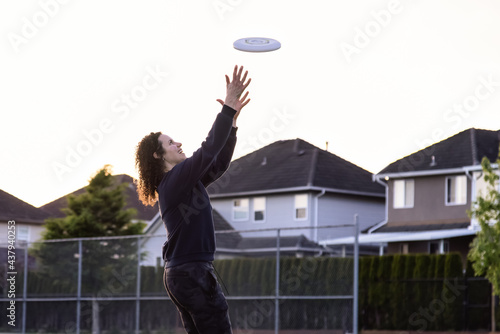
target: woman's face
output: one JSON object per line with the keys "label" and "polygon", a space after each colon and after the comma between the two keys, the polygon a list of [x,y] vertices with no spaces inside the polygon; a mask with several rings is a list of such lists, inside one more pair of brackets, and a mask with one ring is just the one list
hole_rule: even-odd
{"label": "woman's face", "polygon": [[172,169],[176,165],[186,159],[186,156],[181,148],[182,143],[176,142],[171,138],[167,135],[161,134],[158,139],[164,150],[163,159],[168,170]]}

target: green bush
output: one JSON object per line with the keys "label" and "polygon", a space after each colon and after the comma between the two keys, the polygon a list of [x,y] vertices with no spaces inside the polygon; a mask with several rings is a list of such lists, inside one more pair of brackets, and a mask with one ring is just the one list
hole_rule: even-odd
{"label": "green bush", "polygon": [[[468,263],[465,279],[462,272],[462,262],[459,254],[436,255],[402,255],[361,257],[359,263],[359,328],[367,330],[416,330],[409,322],[410,316],[421,309],[430,309],[434,306],[444,305],[442,310],[433,315],[432,321],[421,316],[413,320],[423,319],[427,321],[427,330],[446,331],[463,329],[464,319],[463,301],[465,297],[473,305],[488,304],[490,299],[490,287],[488,282],[471,277],[473,273]],[[280,294],[296,296],[307,295],[352,295],[353,258],[315,257],[304,258],[288,257],[280,259]],[[240,258],[214,261],[214,265],[230,296],[275,296],[276,268],[276,257],[264,258]],[[280,301],[282,329],[303,329],[342,328],[352,313],[347,300],[292,300]],[[274,322],[274,300],[240,300],[230,302],[230,312],[233,323],[252,324],[250,317],[255,311],[264,312],[262,321],[256,329],[272,329]],[[141,301],[141,328],[153,329],[174,324],[178,319],[175,309],[171,304],[164,301]],[[76,287],[49,279],[41,273],[34,271],[29,274],[28,296],[47,296],[76,295]],[[162,278],[163,268],[141,267],[141,295],[166,296]],[[489,324],[489,308],[468,308],[467,313],[468,329],[487,329]],[[110,324],[127,317],[133,311],[127,303],[108,303],[108,310],[102,313],[104,323]],[[30,302],[30,318],[31,326],[41,325],[47,315],[43,306],[45,302]],[[49,317],[51,328],[56,328],[61,319],[71,318],[74,311],[74,306],[62,310],[58,316]],[[468,281],[469,289],[458,295],[449,290],[449,285],[455,285],[455,279]],[[168,306],[169,313],[162,314],[162,309]],[[121,312],[122,316],[115,318]]]}

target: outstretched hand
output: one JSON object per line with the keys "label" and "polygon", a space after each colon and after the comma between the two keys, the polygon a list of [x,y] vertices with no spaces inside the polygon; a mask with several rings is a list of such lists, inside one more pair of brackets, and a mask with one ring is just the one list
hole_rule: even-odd
{"label": "outstretched hand", "polygon": [[241,96],[251,81],[250,77],[246,83],[245,82],[248,72],[247,70],[241,78],[241,76],[243,69],[242,65],[238,70],[238,66],[236,65],[233,72],[232,82],[226,74],[226,100],[217,99],[217,101],[223,105],[227,105],[237,111],[233,119],[236,120],[242,108],[247,105],[251,100],[247,98],[248,96],[248,91],[242,96]]}

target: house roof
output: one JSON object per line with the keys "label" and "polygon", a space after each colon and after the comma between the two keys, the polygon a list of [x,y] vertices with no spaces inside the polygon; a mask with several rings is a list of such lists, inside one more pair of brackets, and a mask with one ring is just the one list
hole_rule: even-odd
{"label": "house roof", "polygon": [[[276,248],[277,242],[275,237],[254,237],[250,238],[245,238],[237,245],[237,249],[259,249]],[[301,248],[318,248],[318,244],[309,240],[305,236],[301,235],[299,236],[284,236],[280,237],[280,248],[288,248],[292,247]]]}
{"label": "house roof", "polygon": [[409,172],[428,171],[459,168],[463,167],[480,165],[482,158],[487,157],[491,161],[495,161],[498,156],[500,130],[496,131],[470,128],[421,150],[407,156],[392,163],[380,171],[379,174],[405,173]]}
{"label": "house roof", "polygon": [[8,221],[13,220],[26,223],[34,223],[43,224],[44,220],[48,217],[48,213],[41,209],[35,207],[4,191],[0,189],[0,221]]}
{"label": "house roof", "polygon": [[[216,245],[218,254],[229,253],[233,254],[256,253],[263,253],[274,252],[276,248],[276,237],[242,237],[240,233],[235,230],[220,214],[217,210],[212,209],[213,218],[216,237]],[[280,248],[285,251],[290,251],[294,252],[301,251],[317,251],[322,250],[321,246],[302,235],[298,236],[282,236],[280,239]],[[145,232],[147,234],[154,230],[154,227],[164,223],[158,213],[151,222]]]}
{"label": "house roof", "polygon": [[421,224],[392,225],[388,224],[383,226],[376,230],[376,233],[401,232],[410,232],[429,231],[433,231],[449,229],[462,229],[467,228],[471,225],[469,220],[464,222],[456,222],[448,223],[444,222],[439,224]]}
{"label": "house roof", "polygon": [[[143,205],[138,198],[137,188],[131,176],[124,174],[114,175],[113,178],[116,184],[126,183],[129,185],[125,188],[126,204],[125,209],[133,208],[137,210],[137,214],[135,219],[144,220],[148,221],[154,218],[158,211],[157,203],[152,207]],[[50,217],[61,218],[66,216],[61,210],[68,207],[67,197],[71,195],[79,195],[85,192],[85,187],[84,187],[44,205],[40,208],[48,213]]]}
{"label": "house roof", "polygon": [[[216,231],[216,246],[224,248],[235,248],[242,239],[241,235],[237,232],[231,232],[235,229],[214,209],[212,209],[212,213],[214,226],[214,230]],[[148,223],[144,231],[145,234],[152,234],[159,226],[163,226],[163,222],[159,213],[159,211]]]}
{"label": "house roof", "polygon": [[291,190],[313,190],[326,189],[332,192],[342,192],[372,196],[384,196],[384,188],[380,185],[373,182],[371,173],[327,151],[320,149],[301,139],[278,141],[233,161],[224,175],[218,180],[208,187],[209,194],[213,197],[233,196],[238,194],[280,192]]}
{"label": "house roof", "polygon": [[[220,254],[245,255],[254,255],[258,254],[267,256],[273,254],[275,254],[277,245],[276,237],[244,237],[236,244],[231,247],[224,247],[219,244],[219,239],[217,239],[217,253]],[[280,237],[280,252],[283,254],[294,255],[298,252],[317,253],[325,252],[326,251],[330,253],[336,253],[329,249],[326,249],[322,246],[310,240],[303,235],[299,235],[297,236],[284,236]]]}
{"label": "house roof", "polygon": [[[216,248],[235,248],[241,242],[242,238],[240,234],[236,232],[231,233],[216,233]],[[218,211],[213,209],[212,211],[215,231],[234,231],[233,227],[222,217]]]}
{"label": "house roof", "polygon": [[[437,240],[461,237],[476,235],[477,231],[472,229],[464,228],[466,229],[453,229],[433,231],[406,232],[386,233],[360,234],[358,238],[359,244],[376,244],[394,242],[427,241],[428,240]],[[319,244],[324,246],[337,245],[346,245],[354,243],[354,236],[321,241]]]}

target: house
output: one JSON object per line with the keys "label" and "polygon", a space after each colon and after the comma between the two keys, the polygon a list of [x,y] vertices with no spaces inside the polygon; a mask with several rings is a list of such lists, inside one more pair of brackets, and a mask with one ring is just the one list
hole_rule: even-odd
{"label": "house", "polygon": [[[15,228],[10,229],[11,230],[15,230],[16,235],[15,236],[17,246],[20,248],[28,242],[40,239],[43,228],[44,220],[48,217],[48,213],[27,203],[12,195],[0,189],[0,237],[1,235],[0,247],[5,248],[9,239],[9,228],[10,225],[15,225]],[[15,222],[9,224],[9,220]]]}
{"label": "house", "polygon": [[[467,211],[480,193],[486,187],[482,174],[481,161],[484,156],[495,162],[499,152],[499,141],[500,131],[483,130],[471,128],[392,163],[386,167],[373,177],[374,182],[385,185],[387,194],[386,209],[386,219],[380,224],[370,229],[360,236],[360,242],[364,244],[378,244],[382,247],[387,244],[386,252],[390,254],[460,252],[465,260],[470,244],[479,226],[475,221],[469,218]],[[346,240],[331,240],[328,244],[340,244]]]}
{"label": "house", "polygon": [[207,188],[213,208],[236,230],[241,231],[244,238],[276,238],[277,233],[276,229],[281,229],[280,236],[303,236],[315,243],[327,239],[353,235],[353,227],[335,228],[321,228],[322,226],[352,224],[356,213],[359,217],[360,228],[365,229],[383,221],[384,217],[385,197],[384,187],[377,183],[372,182],[372,174],[365,170],[325,150],[320,149],[301,139],[293,139],[274,142],[260,149],[233,161],[224,175]]}
{"label": "house", "polygon": [[[158,211],[158,207],[156,203],[154,206],[146,206],[139,201],[136,184],[131,176],[124,174],[112,175],[115,185],[126,183],[127,187],[125,188],[126,204],[124,209],[134,208],[138,212],[134,219],[137,221],[147,222],[154,218]],[[71,193],[44,205],[39,208],[48,213],[50,218],[61,218],[66,216],[61,210],[68,207],[68,195],[77,196],[85,192],[85,186]]]}
{"label": "house", "polygon": [[[167,238],[167,232],[159,212],[158,212],[153,219],[148,222],[144,232],[145,236],[142,242],[142,248],[146,253],[145,257],[142,261],[143,265],[163,266],[162,257],[162,247]],[[217,238],[217,247],[231,248],[235,248],[237,244],[241,241],[241,235],[238,233],[229,233]],[[213,218],[215,231],[227,231],[231,230],[231,227],[214,209],[213,214]]]}
{"label": "house", "polygon": [[[15,268],[23,268],[26,254],[25,249],[29,242],[40,239],[43,231],[44,220],[47,218],[48,214],[42,210],[31,205],[0,189],[0,273],[4,273],[13,271],[11,265]],[[35,264],[31,256],[27,260],[30,267]],[[15,261],[11,259],[15,255]],[[15,246],[14,250],[11,246]]]}
{"label": "house", "polygon": [[[215,255],[215,259],[227,259],[237,257],[272,257],[276,256],[277,248],[277,242],[275,237],[263,237],[245,238],[237,231],[214,209],[212,212],[216,237],[216,245],[217,251]],[[145,230],[145,236],[142,242],[142,248],[145,252],[145,256],[141,262],[144,265],[155,266],[159,267],[163,266],[162,257],[162,247],[166,239],[167,234],[162,220],[159,213],[148,224]],[[288,236],[280,238],[280,256],[290,256],[301,257],[305,255],[322,255],[326,253],[332,253],[332,251],[309,240],[304,235],[298,235],[294,236]]]}

